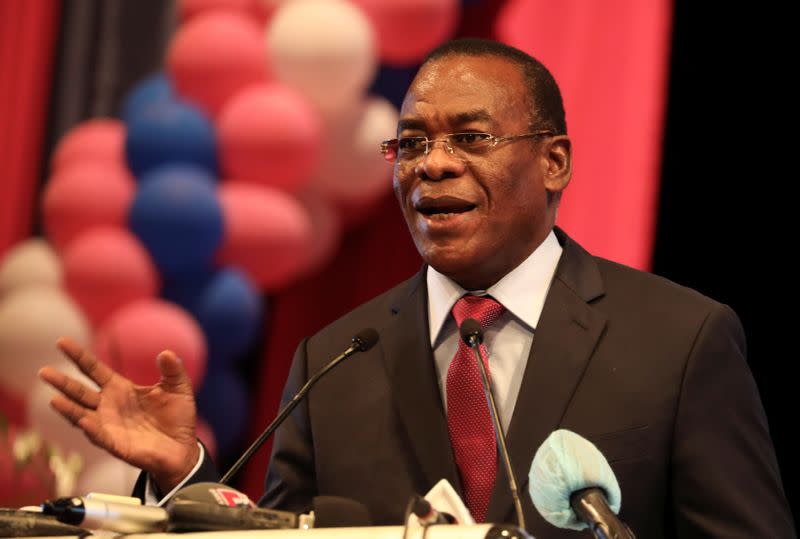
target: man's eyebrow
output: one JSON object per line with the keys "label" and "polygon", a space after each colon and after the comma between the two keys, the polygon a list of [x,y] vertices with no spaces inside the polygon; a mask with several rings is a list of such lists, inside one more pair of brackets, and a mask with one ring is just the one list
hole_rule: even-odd
{"label": "man's eyebrow", "polygon": [[475,110],[462,112],[456,114],[451,117],[451,122],[455,125],[459,125],[479,121],[484,121],[494,124],[494,119],[485,109],[477,109]]}
{"label": "man's eyebrow", "polygon": [[412,130],[425,130],[425,124],[422,120],[418,119],[402,119],[398,121],[397,130],[398,133],[402,131],[407,129]]}

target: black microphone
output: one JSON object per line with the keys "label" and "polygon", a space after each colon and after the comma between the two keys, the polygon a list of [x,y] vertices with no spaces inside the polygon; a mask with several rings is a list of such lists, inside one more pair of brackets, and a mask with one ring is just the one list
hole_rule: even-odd
{"label": "black microphone", "polygon": [[449,513],[437,511],[426,499],[419,495],[415,495],[411,507],[411,512],[417,516],[421,525],[426,526],[436,524],[457,524],[456,518]]}
{"label": "black microphone", "polygon": [[483,341],[483,330],[479,322],[472,318],[468,318],[462,322],[460,329],[461,338],[473,351],[475,355],[494,427],[498,441],[498,448],[505,467],[519,527],[523,530],[525,529],[525,522],[517,485],[506,443],[505,434],[502,427],[488,376],[485,368],[483,355],[480,349],[480,345]]}
{"label": "black microphone", "polygon": [[534,505],[545,520],[559,528],[580,530],[588,527],[596,539],[635,539],[633,532],[615,514],[621,506],[621,492],[613,471],[602,453],[589,441],[577,434],[564,428],[553,432],[537,450],[530,468],[529,490]]}
{"label": "black microphone", "polygon": [[276,417],[259,437],[221,478],[219,482],[226,485],[239,470],[285,420],[292,411],[306,395],[319,379],[345,359],[358,352],[363,352],[368,350],[376,344],[379,338],[377,331],[372,328],[364,328],[352,338],[352,343],[343,353],[336,357],[311,377],[279,412]]}
{"label": "black microphone", "polygon": [[166,511],[169,517],[168,531],[174,532],[240,530],[255,529],[289,529],[303,526],[302,517],[286,511],[257,508],[246,494],[220,483],[201,482],[182,488],[172,497],[166,506]]}

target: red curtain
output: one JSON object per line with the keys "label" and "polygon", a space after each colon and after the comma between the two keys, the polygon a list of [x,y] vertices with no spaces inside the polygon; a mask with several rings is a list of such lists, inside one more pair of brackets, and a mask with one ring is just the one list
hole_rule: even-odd
{"label": "red curtain", "polygon": [[53,0],[3,0],[0,4],[0,171],[0,259],[10,246],[28,237],[32,229],[33,212],[40,170],[40,164],[48,107],[52,67],[57,36],[60,3]]}

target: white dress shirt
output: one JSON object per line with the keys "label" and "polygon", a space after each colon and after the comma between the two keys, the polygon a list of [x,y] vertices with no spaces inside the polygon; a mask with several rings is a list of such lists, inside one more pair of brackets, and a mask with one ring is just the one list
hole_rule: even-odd
{"label": "white dress shirt", "polygon": [[448,368],[457,351],[459,339],[459,332],[451,312],[453,306],[459,298],[466,294],[481,295],[490,295],[505,307],[504,313],[484,332],[484,344],[487,352],[493,392],[503,429],[508,430],[536,329],[562,250],[552,230],[539,247],[518,266],[487,290],[468,291],[431,267],[427,267],[429,330],[442,398],[446,409],[446,385]]}

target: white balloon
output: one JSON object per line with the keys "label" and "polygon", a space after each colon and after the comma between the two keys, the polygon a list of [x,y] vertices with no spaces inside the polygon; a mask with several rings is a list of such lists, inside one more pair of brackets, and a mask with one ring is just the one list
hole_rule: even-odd
{"label": "white balloon", "polygon": [[46,240],[39,238],[32,238],[20,243],[10,250],[0,262],[0,299],[13,290],[27,286],[41,285],[49,287],[61,287],[63,273],[61,261],[55,251]]}
{"label": "white balloon", "polygon": [[77,490],[76,494],[84,495],[93,492],[129,496],[140,470],[110,455],[107,455],[90,463],[78,479]]}
{"label": "white balloon", "polygon": [[90,344],[90,327],[88,321],[72,300],[62,291],[54,288],[38,287],[25,287],[14,291],[0,299],[0,384],[14,392],[25,394],[30,391],[37,379],[37,372],[44,365],[63,361],[63,356],[54,344],[59,336],[69,336],[83,346]]}
{"label": "white balloon", "polygon": [[332,202],[342,205],[363,207],[376,201],[391,190],[392,165],[385,160],[379,150],[381,141],[395,136],[399,114],[395,106],[383,97],[372,96],[350,109],[350,113],[340,115],[336,120],[327,122],[325,139],[329,142],[324,146],[321,164],[310,183],[316,189]]}
{"label": "white balloon", "polygon": [[270,59],[269,63],[277,79],[293,87],[305,96],[323,112],[336,110],[358,100],[374,77],[378,63],[374,31],[366,15],[357,7],[343,0],[297,0],[284,3],[275,13],[266,30],[267,53]]}

